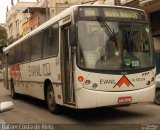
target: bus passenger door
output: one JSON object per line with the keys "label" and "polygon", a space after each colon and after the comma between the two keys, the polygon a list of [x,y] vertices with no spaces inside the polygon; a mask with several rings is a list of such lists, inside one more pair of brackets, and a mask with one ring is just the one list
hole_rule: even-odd
{"label": "bus passenger door", "polygon": [[62,79],[63,83],[64,97],[65,97],[64,101],[66,104],[75,105],[75,94],[73,84],[73,56],[71,52],[71,48],[69,42],[69,30],[70,29],[66,28],[64,29],[63,30],[63,37],[62,54],[61,52],[62,56],[62,76],[63,74]]}

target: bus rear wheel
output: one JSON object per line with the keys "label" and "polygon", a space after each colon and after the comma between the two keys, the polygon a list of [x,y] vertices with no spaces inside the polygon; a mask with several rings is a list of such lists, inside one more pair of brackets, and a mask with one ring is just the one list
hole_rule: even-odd
{"label": "bus rear wheel", "polygon": [[60,114],[61,112],[61,106],[57,104],[56,105],[55,98],[54,90],[51,84],[49,84],[47,88],[46,98],[46,102],[49,110],[50,112],[56,114]]}
{"label": "bus rear wheel", "polygon": [[160,105],[160,89],[156,89],[155,102],[157,105]]}
{"label": "bus rear wheel", "polygon": [[17,99],[18,95],[15,91],[14,86],[14,84],[12,80],[11,83],[11,96],[13,99]]}

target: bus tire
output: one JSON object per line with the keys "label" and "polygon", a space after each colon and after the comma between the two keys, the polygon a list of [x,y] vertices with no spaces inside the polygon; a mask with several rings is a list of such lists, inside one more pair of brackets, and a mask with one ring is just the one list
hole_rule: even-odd
{"label": "bus tire", "polygon": [[11,83],[11,96],[13,99],[17,99],[18,95],[15,91],[14,86],[14,84],[12,80]]}
{"label": "bus tire", "polygon": [[60,114],[62,109],[61,110],[61,106],[57,104],[56,104],[55,100],[55,96],[53,86],[49,83],[47,87],[46,96],[46,101],[48,108],[50,112],[56,114]]}
{"label": "bus tire", "polygon": [[156,89],[155,102],[157,105],[160,105],[160,89]]}

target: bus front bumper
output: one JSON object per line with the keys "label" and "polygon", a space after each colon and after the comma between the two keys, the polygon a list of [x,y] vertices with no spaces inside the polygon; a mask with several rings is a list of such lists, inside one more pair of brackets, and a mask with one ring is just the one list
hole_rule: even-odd
{"label": "bus front bumper", "polygon": [[[99,91],[89,90],[84,88],[77,90],[77,108],[79,109],[92,108],[108,106],[113,106],[126,104],[130,104],[144,102],[153,102],[155,97],[155,89],[156,85],[154,83],[154,85],[147,88],[142,89],[138,90],[129,91],[123,92],[107,92]],[[123,99],[127,98],[128,96],[131,100],[128,102],[121,103],[120,104],[119,99]]]}

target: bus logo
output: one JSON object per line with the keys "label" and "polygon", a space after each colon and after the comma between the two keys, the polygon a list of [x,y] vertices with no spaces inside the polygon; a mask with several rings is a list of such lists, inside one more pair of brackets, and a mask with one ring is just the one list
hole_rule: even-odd
{"label": "bus logo", "polygon": [[127,87],[130,87],[132,84],[133,88],[134,86],[130,81],[124,74],[123,76],[117,83],[113,88],[115,88],[117,85],[120,89],[124,83]]}

